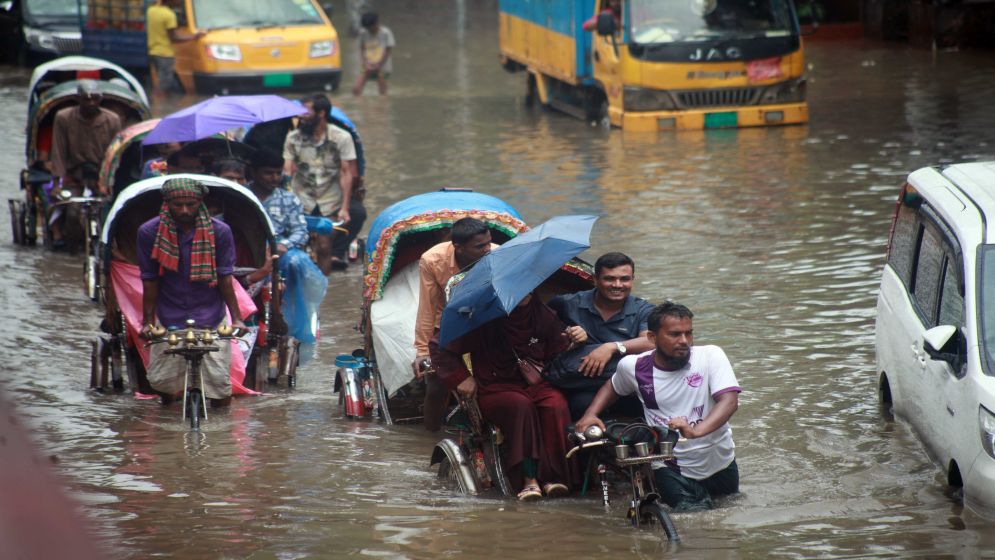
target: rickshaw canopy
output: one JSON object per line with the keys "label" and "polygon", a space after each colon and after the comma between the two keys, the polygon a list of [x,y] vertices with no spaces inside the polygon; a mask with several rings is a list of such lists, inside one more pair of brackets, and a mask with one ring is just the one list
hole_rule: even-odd
{"label": "rickshaw canopy", "polygon": [[149,102],[144,89],[139,81],[122,67],[105,60],[83,56],[67,56],[50,61],[38,66],[33,72],[29,84],[29,107],[37,101],[43,92],[36,91],[40,86],[44,87],[49,83],[61,83],[67,81],[83,79],[92,79],[100,81],[109,81],[113,79],[121,79],[134,94],[147,106]]}
{"label": "rickshaw canopy", "polygon": [[379,299],[383,294],[384,285],[389,280],[399,241],[406,236],[417,233],[451,227],[454,222],[465,217],[477,218],[484,222],[493,230],[497,230],[510,239],[528,228],[517,211],[510,205],[496,197],[467,190],[443,190],[412,196],[387,207],[372,221],[366,243],[367,261],[364,294],[365,299],[370,301]]}
{"label": "rickshaw canopy", "polygon": [[263,228],[267,241],[272,241],[275,237],[273,230],[273,224],[258,198],[250,190],[235,182],[210,175],[198,175],[190,173],[182,173],[174,175],[166,175],[144,179],[131,185],[122,191],[114,201],[104,220],[104,227],[100,234],[100,241],[105,245],[109,245],[119,218],[129,210],[135,202],[151,193],[158,193],[162,188],[162,184],[171,179],[188,178],[204,184],[213,192],[217,190],[233,192],[248,203],[256,212],[256,217]]}
{"label": "rickshaw canopy", "polygon": [[117,134],[106,150],[99,172],[99,187],[103,193],[112,193],[117,172],[126,150],[131,146],[142,139],[158,123],[160,119],[149,119],[127,127]]}

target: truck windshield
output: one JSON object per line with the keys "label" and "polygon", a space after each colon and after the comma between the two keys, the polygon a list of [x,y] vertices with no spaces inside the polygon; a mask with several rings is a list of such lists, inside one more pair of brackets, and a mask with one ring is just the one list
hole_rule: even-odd
{"label": "truck windshield", "polygon": [[790,36],[793,29],[793,18],[786,0],[630,0],[628,6],[629,37],[632,42],[644,45],[712,41],[719,39],[741,39]]}
{"label": "truck windshield", "polygon": [[87,3],[76,0],[29,0],[23,4],[25,12],[34,16],[41,17],[55,17],[78,16],[80,10],[86,15]]}
{"label": "truck windshield", "polygon": [[981,260],[979,284],[980,288],[980,296],[978,302],[978,319],[981,327],[980,332],[981,354],[984,370],[989,376],[995,376],[995,245],[983,245],[980,252]]}
{"label": "truck windshield", "polygon": [[231,0],[223,2],[216,0],[193,0],[194,23],[197,28],[206,29],[245,27],[275,27],[293,25],[307,25],[322,24],[323,22],[314,4],[308,0]]}

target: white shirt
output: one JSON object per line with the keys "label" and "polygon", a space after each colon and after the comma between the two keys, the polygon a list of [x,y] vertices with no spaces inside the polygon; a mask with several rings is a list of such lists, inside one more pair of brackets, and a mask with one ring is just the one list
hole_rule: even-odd
{"label": "white shirt", "polygon": [[[690,360],[686,366],[677,371],[665,371],[653,366],[652,387],[646,386],[641,391],[636,376],[636,363],[639,358],[652,355],[652,350],[642,354],[627,356],[620,361],[611,381],[616,393],[622,396],[637,393],[644,407],[645,418],[649,425],[666,427],[671,418],[685,417],[691,426],[704,419],[715,404],[715,396],[731,391],[742,392],[727,357],[719,346],[692,346]],[[681,474],[695,480],[705,479],[728,466],[735,457],[731,428],[727,422],[712,433],[699,438],[690,439],[675,446],[674,452]],[[656,408],[647,407],[643,392],[652,389],[656,399]],[[654,468],[665,466],[661,463]]]}

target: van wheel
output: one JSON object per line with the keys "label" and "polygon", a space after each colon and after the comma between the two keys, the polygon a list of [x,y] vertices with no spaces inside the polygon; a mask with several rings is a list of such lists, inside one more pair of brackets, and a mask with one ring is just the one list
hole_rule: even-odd
{"label": "van wheel", "polygon": [[893,404],[893,400],[889,381],[886,374],[882,372],[880,377],[878,394],[879,398],[879,410],[881,415],[888,421],[894,421]]}
{"label": "van wheel", "polygon": [[947,480],[948,485],[954,488],[962,488],[964,483],[956,461],[951,460],[948,467]]}

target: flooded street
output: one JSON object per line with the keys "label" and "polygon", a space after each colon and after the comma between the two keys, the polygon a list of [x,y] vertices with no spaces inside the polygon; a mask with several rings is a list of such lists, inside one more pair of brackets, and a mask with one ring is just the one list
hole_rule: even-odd
{"label": "flooded street", "polygon": [[[807,126],[629,135],[524,105],[525,76],[503,72],[497,60],[497,10],[495,1],[431,0],[381,4],[381,19],[398,37],[390,97],[351,97],[351,64],[333,101],[354,119],[366,146],[369,219],[398,199],[443,187],[467,187],[503,198],[533,225],[557,214],[599,213],[587,261],[611,249],[626,252],[637,261],[635,294],[654,302],[672,298],[694,310],[696,343],[723,346],[744,389],[733,423],[743,493],[710,512],[674,515],[684,543],[669,549],[655,533],[629,528],[622,499],[606,514],[593,496],[528,504],[492,497],[463,497],[444,487],[427,465],[436,437],[416,427],[344,420],[332,391],[334,355],[362,346],[356,330],[363,282],[357,267],[330,277],[317,360],[302,368],[296,390],[276,389],[261,397],[236,399],[230,410],[211,414],[200,437],[187,432],[178,407],[88,391],[89,351],[101,314],[83,296],[81,258],[13,246],[7,216],[0,228],[0,304],[3,308],[0,386],[30,424],[45,455],[56,455],[69,489],[116,557],[243,558],[381,557],[386,558],[594,558],[867,557],[871,556],[976,557],[995,552],[995,524],[965,510],[944,493],[944,479],[905,423],[885,421],[878,409],[874,360],[875,302],[890,221],[903,176],[925,165],[995,159],[994,52],[927,52],[897,44],[811,40],[806,44],[811,122]],[[0,66],[0,125],[7,149],[0,153],[0,196],[18,197],[17,173],[22,167],[28,71]],[[176,107],[160,105],[157,117]]]}

